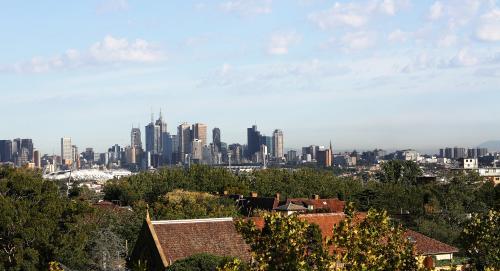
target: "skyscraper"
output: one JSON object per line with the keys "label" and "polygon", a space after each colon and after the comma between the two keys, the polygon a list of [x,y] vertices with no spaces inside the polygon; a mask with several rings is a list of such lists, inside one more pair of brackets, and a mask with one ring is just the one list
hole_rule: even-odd
{"label": "skyscraper", "polygon": [[28,154],[28,160],[31,161],[33,156],[33,153],[34,149],[32,139],[21,139],[21,149],[26,149]]}
{"label": "skyscraper", "polygon": [[178,160],[181,162],[185,162],[185,155],[191,153],[191,133],[190,126],[188,123],[184,122],[178,126],[177,136],[178,144],[178,156],[179,154]]}
{"label": "skyscraper", "polygon": [[136,128],[132,127],[131,134],[131,147],[133,147],[137,149],[142,149],[141,131],[140,128]]}
{"label": "skyscraper", "polygon": [[202,146],[204,146],[208,144],[207,139],[207,125],[205,124],[200,123],[196,123],[192,125],[192,129],[193,139],[197,139],[201,141]]}
{"label": "skyscraper", "polygon": [[192,147],[191,145],[192,153],[192,159],[194,160],[201,161],[203,152],[203,141],[195,138],[192,142]]}
{"label": "skyscraper", "polygon": [[33,158],[34,164],[36,168],[40,168],[41,166],[41,158],[40,151],[38,150],[34,150],[33,153]]}
{"label": "skyscraper", "polygon": [[61,155],[62,163],[69,164],[73,163],[72,162],[72,149],[71,138],[69,137],[65,137],[61,138]]}
{"label": "skyscraper", "polygon": [[219,128],[215,127],[212,131],[212,140],[217,152],[221,152],[221,133]]}
{"label": "skyscraper", "polygon": [[163,140],[162,144],[163,146],[163,162],[167,164],[171,164],[172,163],[173,143],[172,136],[170,135],[171,134],[167,132],[165,133],[164,133],[162,138]]}
{"label": "skyscraper", "polygon": [[160,109],[159,119],[158,119],[155,124],[159,127],[159,131],[158,146],[157,153],[161,154],[162,152],[163,154],[163,137],[166,132],[167,134],[167,124],[163,119],[162,113]]}
{"label": "skyscraper", "polygon": [[0,162],[11,162],[12,160],[12,141],[10,140],[0,140]]}
{"label": "skyscraper", "polygon": [[274,157],[280,159],[284,157],[284,150],[283,133],[281,130],[277,129],[273,131],[273,144],[274,152],[273,150]]}
{"label": "skyscraper", "polygon": [[261,144],[265,145],[267,148],[268,153],[269,155],[274,157],[273,139],[271,136],[268,136],[262,135],[261,140]]}
{"label": "skyscraper", "polygon": [[145,128],[145,129],[146,151],[151,153],[152,154],[158,154],[161,147],[161,141],[160,143],[161,137],[161,132],[160,125],[155,124],[153,116],[151,117],[151,121]]}
{"label": "skyscraper", "polygon": [[260,133],[257,129],[257,125],[253,125],[251,128],[247,128],[247,159],[251,159],[254,154],[260,151],[260,145],[261,137]]}

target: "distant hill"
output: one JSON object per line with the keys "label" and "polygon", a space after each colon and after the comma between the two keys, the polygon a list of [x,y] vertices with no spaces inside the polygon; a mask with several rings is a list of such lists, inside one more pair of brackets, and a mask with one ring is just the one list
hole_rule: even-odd
{"label": "distant hill", "polygon": [[491,140],[486,142],[485,142],[479,145],[479,147],[486,148],[488,148],[489,151],[500,151],[500,140]]}

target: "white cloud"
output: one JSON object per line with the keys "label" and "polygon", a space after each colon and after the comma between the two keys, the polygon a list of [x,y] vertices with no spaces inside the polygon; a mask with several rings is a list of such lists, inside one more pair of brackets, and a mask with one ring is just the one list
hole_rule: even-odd
{"label": "white cloud", "polygon": [[244,15],[251,15],[268,14],[272,12],[272,0],[233,0],[229,1],[226,1],[220,4],[220,8],[226,12],[233,12],[238,13]]}
{"label": "white cloud", "polygon": [[68,49],[65,53],[50,57],[34,57],[30,60],[3,67],[0,70],[7,71],[35,73],[47,72],[62,69],[70,69],[85,66],[104,64],[133,62],[134,63],[146,63],[159,61],[165,59],[164,53],[160,50],[144,40],[140,39],[130,42],[126,39],[122,38],[115,38],[108,35],[101,41],[94,43],[88,50],[82,51],[74,49]]}
{"label": "white cloud", "polygon": [[274,55],[283,55],[288,53],[289,51],[289,47],[296,44],[300,41],[301,37],[295,32],[285,32],[287,33],[283,33],[275,34],[271,37],[267,50],[268,53]]}
{"label": "white cloud", "polygon": [[390,15],[395,15],[397,11],[405,7],[409,6],[410,0],[368,0],[366,1],[355,1],[347,3],[342,3],[336,2],[331,8],[321,11],[309,14],[308,18],[322,29],[331,29],[340,26],[347,26],[357,28],[365,26],[370,19],[375,15],[379,14]]}
{"label": "white cloud", "polygon": [[106,36],[103,41],[98,42],[91,46],[89,51],[91,58],[99,62],[153,62],[160,59],[164,56],[161,52],[157,51],[146,41],[141,39],[137,39],[133,42],[130,42],[126,39],[115,38],[111,36]]}
{"label": "white cloud", "polygon": [[470,53],[466,48],[463,48],[452,58],[447,62],[444,63],[444,67],[452,68],[455,67],[463,67],[474,66],[478,64],[479,63],[479,59],[475,56]]}
{"label": "white cloud", "polygon": [[358,50],[365,49],[371,47],[375,44],[376,39],[376,35],[374,33],[368,32],[356,32],[354,33],[348,33],[344,35],[341,39],[341,43],[345,49],[352,50]]}
{"label": "white cloud", "polygon": [[369,7],[353,3],[347,3],[345,4],[336,2],[334,6],[329,9],[315,13],[309,14],[309,19],[311,20],[322,29],[334,28],[338,26],[345,25],[352,27],[360,27],[366,24],[368,20],[368,14],[373,7]]}
{"label": "white cloud", "polygon": [[127,0],[104,0],[98,5],[97,9],[97,13],[104,13],[121,11],[128,10],[129,6]]}
{"label": "white cloud", "polygon": [[438,43],[437,41],[438,46],[443,47],[450,47],[456,44],[457,42],[457,36],[453,34],[448,34],[439,38]]}
{"label": "white cloud", "polygon": [[405,32],[399,29],[397,29],[389,34],[388,36],[388,40],[392,42],[405,42],[411,37],[411,33],[409,32]]}
{"label": "white cloud", "polygon": [[481,16],[481,22],[479,26],[476,31],[476,35],[478,39],[485,41],[495,42],[500,40],[500,9],[495,9]]}
{"label": "white cloud", "polygon": [[429,9],[429,18],[432,20],[436,20],[442,17],[443,13],[443,5],[440,1],[436,1]]}

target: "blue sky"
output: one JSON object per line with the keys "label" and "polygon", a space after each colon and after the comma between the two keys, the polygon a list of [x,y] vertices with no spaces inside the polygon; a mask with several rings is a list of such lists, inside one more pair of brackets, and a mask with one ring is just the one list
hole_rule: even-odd
{"label": "blue sky", "polygon": [[131,0],[55,1],[0,1],[0,90],[2,107],[0,138],[31,137],[43,152],[58,152],[59,137],[70,136],[80,148],[93,147],[100,151],[115,143],[127,145],[132,125],[147,125],[152,108],[156,115],[161,107],[171,133],[180,122],[201,122],[221,128],[223,141],[246,143],[246,128],[255,123],[263,133],[270,135],[275,127],[284,130],[286,148],[296,148],[309,144],[327,145],[331,138],[336,149],[402,148],[433,149],[447,145],[473,146],[487,140],[500,138],[500,116],[497,112],[500,97],[500,4],[493,0],[374,0],[352,1],[302,0],[137,1]]}

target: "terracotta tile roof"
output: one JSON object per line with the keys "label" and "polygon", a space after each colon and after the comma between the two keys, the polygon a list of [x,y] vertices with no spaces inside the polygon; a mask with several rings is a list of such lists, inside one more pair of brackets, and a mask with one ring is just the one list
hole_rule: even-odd
{"label": "terracotta tile roof", "polygon": [[274,210],[281,211],[307,211],[308,209],[301,205],[298,205],[291,202],[288,203],[284,205],[279,206],[275,208],[274,209]]}
{"label": "terracotta tile roof", "polygon": [[291,202],[295,204],[299,204],[302,205],[307,208],[310,205],[312,205],[314,210],[323,209],[329,210],[332,212],[343,212],[345,207],[345,202],[335,198],[333,199],[318,199],[296,198],[290,198],[285,202]]}
{"label": "terracotta tile roof", "polygon": [[237,257],[246,261],[250,261],[251,257],[248,246],[243,239],[237,232],[232,218],[217,218],[215,219],[172,220],[162,221],[152,221],[153,227],[159,242],[167,261],[172,262],[200,253],[208,253],[216,255]]}
{"label": "terracotta tile roof", "polygon": [[420,255],[430,255],[441,254],[456,253],[459,251],[458,248],[448,245],[432,238],[426,236],[422,234],[408,229],[405,233],[406,237],[415,242],[416,253]]}

